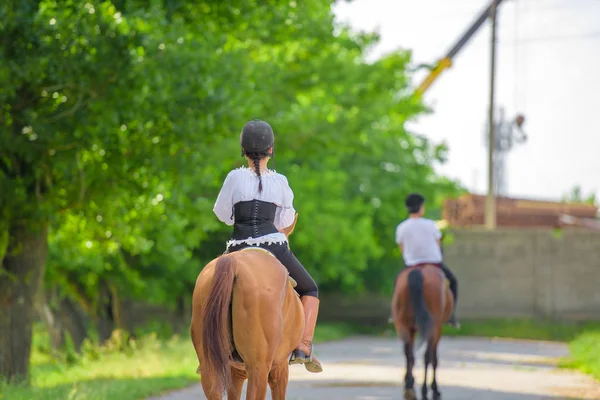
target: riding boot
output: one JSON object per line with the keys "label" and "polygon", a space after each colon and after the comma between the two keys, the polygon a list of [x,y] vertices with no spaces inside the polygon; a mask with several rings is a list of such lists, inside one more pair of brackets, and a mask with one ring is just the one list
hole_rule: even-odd
{"label": "riding boot", "polygon": [[461,324],[460,323],[457,319],[456,315],[457,302],[457,298],[456,293],[453,293],[454,297],[453,307],[452,312],[447,322],[448,324],[449,325],[457,329],[460,329]]}
{"label": "riding boot", "polygon": [[447,322],[449,325],[457,329],[459,329],[461,325],[460,323],[457,319],[455,315],[456,307],[453,307],[452,313]]}
{"label": "riding boot", "polygon": [[302,296],[301,301],[304,309],[305,319],[305,327],[301,341],[297,348],[292,353],[290,359],[289,364],[304,364],[307,371],[315,373],[322,372],[322,367],[320,363],[316,358],[313,353],[314,348],[312,342],[318,313],[319,299],[312,296]]}

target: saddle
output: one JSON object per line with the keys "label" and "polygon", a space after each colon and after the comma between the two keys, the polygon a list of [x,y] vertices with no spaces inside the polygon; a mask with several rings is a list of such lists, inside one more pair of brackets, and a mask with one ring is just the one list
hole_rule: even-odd
{"label": "saddle", "polygon": [[431,263],[425,262],[427,263],[420,263],[408,266],[405,268],[407,269],[419,268],[423,268],[428,265],[432,265],[438,268],[440,273],[444,279],[444,280],[446,284],[446,288],[450,288],[450,281],[446,276],[443,271],[441,267],[441,263]]}

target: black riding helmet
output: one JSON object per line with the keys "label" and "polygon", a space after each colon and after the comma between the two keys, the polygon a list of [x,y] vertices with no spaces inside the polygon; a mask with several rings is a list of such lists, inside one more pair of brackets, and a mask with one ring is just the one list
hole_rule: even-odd
{"label": "black riding helmet", "polygon": [[408,195],[405,201],[405,204],[408,209],[409,213],[416,213],[418,212],[425,201],[424,197],[420,194],[416,193],[413,193]]}
{"label": "black riding helmet", "polygon": [[246,152],[251,153],[255,153],[264,154],[272,157],[274,152],[268,153],[269,148],[273,148],[274,144],[274,135],[272,127],[266,122],[255,118],[254,120],[247,122],[243,128],[240,135],[240,143],[242,150],[242,157]]}

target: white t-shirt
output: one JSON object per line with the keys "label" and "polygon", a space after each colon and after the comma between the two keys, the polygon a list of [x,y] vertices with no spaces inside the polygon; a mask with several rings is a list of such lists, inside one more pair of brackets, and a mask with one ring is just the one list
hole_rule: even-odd
{"label": "white t-shirt", "polygon": [[[219,220],[230,226],[234,224],[233,207],[237,202],[257,200],[273,203],[277,205],[274,224],[277,229],[287,228],[293,223],[296,211],[293,206],[294,195],[285,176],[272,170],[267,170],[261,173],[263,192],[258,191],[259,179],[254,170],[244,167],[230,171],[225,180],[212,210]],[[286,235],[278,232],[257,238],[250,238],[242,240],[231,240],[228,245],[243,243],[255,244],[275,242],[281,243],[287,241]]]}
{"label": "white t-shirt", "polygon": [[424,218],[409,218],[397,226],[395,235],[396,243],[403,245],[402,252],[405,263],[408,266],[426,262],[435,263],[442,263],[442,253],[439,245],[437,241],[442,236],[440,231],[433,220]]}

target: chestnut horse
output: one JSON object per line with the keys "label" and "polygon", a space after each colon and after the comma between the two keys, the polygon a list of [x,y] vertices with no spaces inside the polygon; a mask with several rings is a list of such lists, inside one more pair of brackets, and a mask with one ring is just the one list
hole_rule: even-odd
{"label": "chestnut horse", "polygon": [[[453,297],[446,279],[441,268],[433,264],[423,264],[404,269],[397,278],[394,294],[391,305],[396,332],[403,341],[406,361],[405,390],[405,400],[416,400],[413,371],[414,363],[414,352],[426,342],[427,346],[424,357],[425,373],[422,389],[422,398],[427,400],[427,374],[429,363],[433,368],[433,380],[431,386],[434,400],[441,399],[436,379],[436,372],[438,364],[437,346],[442,335],[442,326],[450,317],[453,307]],[[415,347],[415,337],[418,332],[419,340]]]}
{"label": "chestnut horse", "polygon": [[[199,362],[198,372],[201,376],[203,390],[208,400],[220,400],[225,389],[228,400],[241,399],[243,383],[248,379],[246,400],[266,400],[267,386],[270,386],[273,400],[285,400],[289,371],[288,358],[300,342],[304,326],[304,313],[300,299],[294,289],[295,283],[289,276],[287,270],[276,257],[266,250],[255,247],[249,247],[242,250],[220,256],[208,263],[198,276],[193,294],[191,329],[191,337]],[[297,214],[294,223],[283,231],[287,235],[292,233],[297,218]]]}

